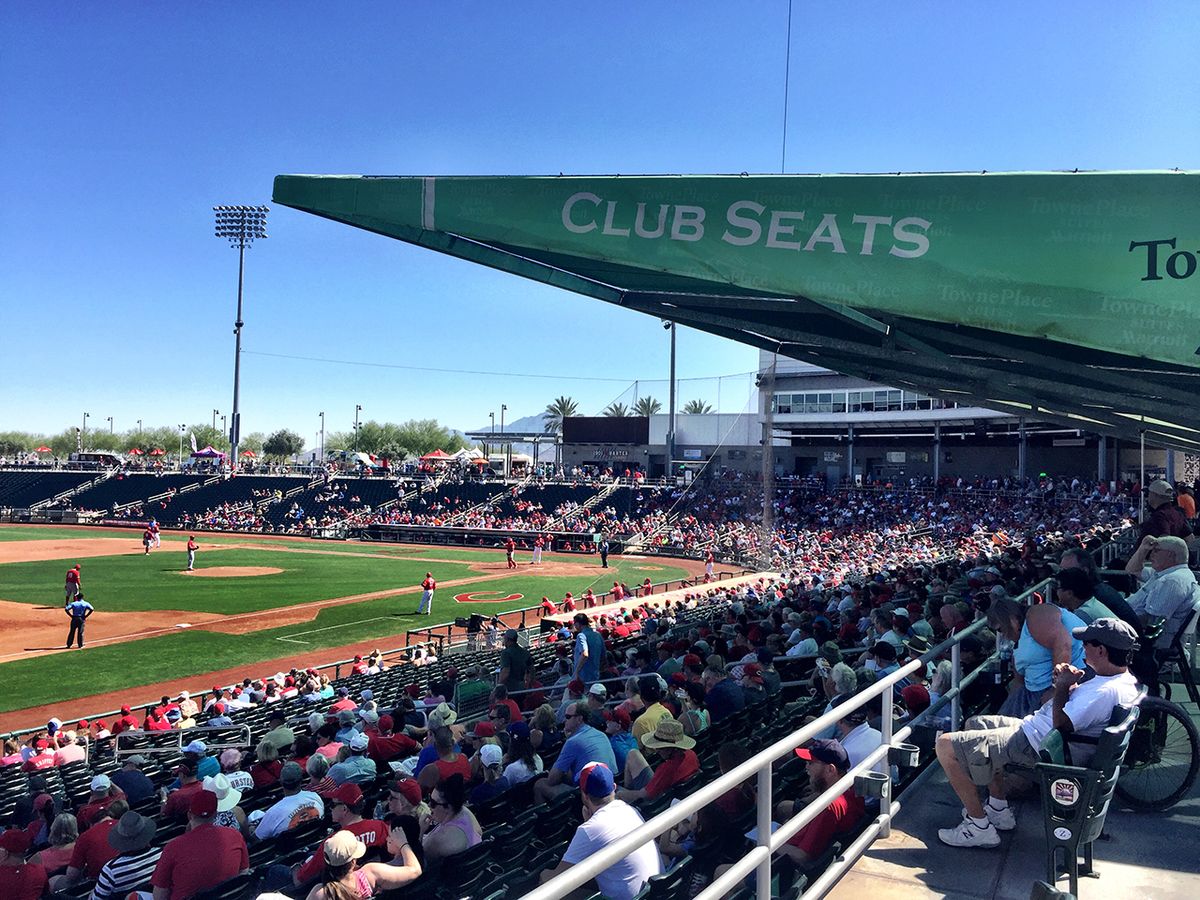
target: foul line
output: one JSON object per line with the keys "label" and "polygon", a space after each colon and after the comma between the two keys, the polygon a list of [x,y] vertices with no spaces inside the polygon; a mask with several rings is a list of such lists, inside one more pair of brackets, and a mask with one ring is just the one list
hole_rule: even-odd
{"label": "foul line", "polygon": [[378,616],[375,617],[304,631],[294,633],[288,636],[279,636],[274,639],[278,641],[307,645],[312,644],[310,642],[293,639],[299,636],[312,634],[347,627],[354,626],[376,621],[391,619],[393,616]]}

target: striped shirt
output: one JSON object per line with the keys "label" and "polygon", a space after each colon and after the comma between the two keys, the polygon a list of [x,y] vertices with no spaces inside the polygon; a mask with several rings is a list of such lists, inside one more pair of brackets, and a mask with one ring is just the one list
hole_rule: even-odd
{"label": "striped shirt", "polygon": [[149,882],[162,852],[162,847],[150,847],[140,852],[131,854],[121,854],[104,865],[98,877],[90,900],[116,900],[125,896],[125,894]]}

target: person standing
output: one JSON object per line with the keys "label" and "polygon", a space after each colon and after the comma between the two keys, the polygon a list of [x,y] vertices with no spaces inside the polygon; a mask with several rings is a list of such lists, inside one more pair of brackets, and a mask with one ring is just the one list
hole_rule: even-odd
{"label": "person standing", "polygon": [[602,538],[599,545],[599,551],[602,564],[602,568],[608,568],[609,541],[606,538]]}
{"label": "person standing", "polygon": [[148,529],[151,533],[152,537],[152,544],[155,549],[159,548],[161,544],[160,528],[155,518],[151,518]]}
{"label": "person standing", "polygon": [[148,527],[144,531],[142,537],[142,541],[144,549],[144,554],[148,555],[151,549],[153,538],[153,534]]}
{"label": "person standing", "polygon": [[194,567],[195,555],[198,548],[194,535],[189,535],[187,546],[187,571],[193,571]]}
{"label": "person standing", "polygon": [[544,545],[544,538],[539,534],[534,541],[531,565],[540,565],[541,563],[542,552]]}
{"label": "person standing", "polygon": [[80,564],[75,564],[72,568],[67,571],[65,581],[65,595],[64,606],[68,605],[81,593],[81,585]]}
{"label": "person standing", "polygon": [[436,586],[436,581],[430,572],[427,572],[421,586],[423,590],[422,596],[418,610],[418,614],[430,614],[432,610],[432,602]]}
{"label": "person standing", "polygon": [[714,570],[715,557],[712,551],[710,549],[706,554],[704,566],[705,578],[707,582],[713,578]]}
{"label": "person standing", "polygon": [[514,539],[510,537],[505,542],[506,561],[508,570],[517,568],[514,557],[516,546]]}
{"label": "person standing", "polygon": [[79,593],[72,602],[66,606],[66,612],[70,618],[70,627],[65,648],[70,649],[73,641],[77,641],[78,648],[84,648],[84,633],[86,620],[94,611],[94,607]]}

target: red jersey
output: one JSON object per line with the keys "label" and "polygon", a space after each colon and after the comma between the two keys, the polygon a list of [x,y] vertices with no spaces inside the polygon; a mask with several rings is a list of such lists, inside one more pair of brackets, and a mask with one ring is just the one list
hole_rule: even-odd
{"label": "red jersey", "polygon": [[112,847],[107,838],[109,830],[117,825],[117,820],[110,818],[105,818],[92,827],[81,833],[73,848],[69,866],[80,870],[86,878],[93,879],[97,877],[103,865],[118,855],[118,851]]}
{"label": "red jersey", "polygon": [[543,537],[539,536],[535,539],[534,544],[535,548],[541,549],[544,545]]}
{"label": "red jersey", "polygon": [[194,551],[198,549],[198,545],[193,539],[189,538],[187,545],[187,550]]}
{"label": "red jersey", "polygon": [[80,584],[80,575],[78,570],[72,568],[67,571],[65,580],[67,584],[74,584],[76,585]]}
{"label": "red jersey", "polygon": [[432,591],[436,589],[436,580],[432,577],[426,577],[422,583],[422,588],[428,591]]}
{"label": "red jersey", "polygon": [[244,838],[237,829],[205,823],[169,841],[164,848],[151,880],[153,887],[170,889],[169,900],[183,900],[229,879],[250,868],[247,848]]}
{"label": "red jersey", "polygon": [[[385,847],[388,833],[387,825],[382,821],[371,819],[365,819],[359,822],[344,826],[343,830],[349,831],[360,839],[368,850]],[[315,849],[313,855],[299,868],[296,878],[302,885],[315,880],[322,875],[325,869],[324,854],[324,840]]]}
{"label": "red jersey", "polygon": [[40,900],[45,890],[48,878],[45,868],[39,864],[23,863],[15,866],[0,866],[0,895],[10,900]]}
{"label": "red jersey", "polygon": [[557,614],[557,608],[552,602],[547,599],[544,599],[541,604],[542,609],[544,614],[549,615]]}

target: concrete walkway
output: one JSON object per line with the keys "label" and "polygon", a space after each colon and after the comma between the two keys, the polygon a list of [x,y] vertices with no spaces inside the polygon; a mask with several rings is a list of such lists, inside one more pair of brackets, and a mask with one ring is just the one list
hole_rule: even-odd
{"label": "concrete walkway", "polygon": [[[891,837],[878,841],[828,896],[837,900],[923,900],[929,898],[964,900],[1028,900],[1034,882],[1046,879],[1045,840],[1039,799],[1035,796],[1016,804],[1017,830],[1002,837],[1001,847],[993,850],[948,848],[938,841],[936,830],[954,825],[961,815],[961,807],[940,770],[914,792],[906,794]],[[1094,844],[1097,879],[1082,877],[1079,886],[1080,898],[1156,900],[1194,900],[1200,893],[1200,778],[1188,796],[1167,813],[1141,813],[1119,808],[1111,809],[1105,829],[1112,839]],[[1196,722],[1200,718],[1195,704],[1184,704]],[[1176,686],[1171,695],[1178,702],[1187,692]],[[1069,886],[1064,875],[1056,885],[1064,893]]]}

